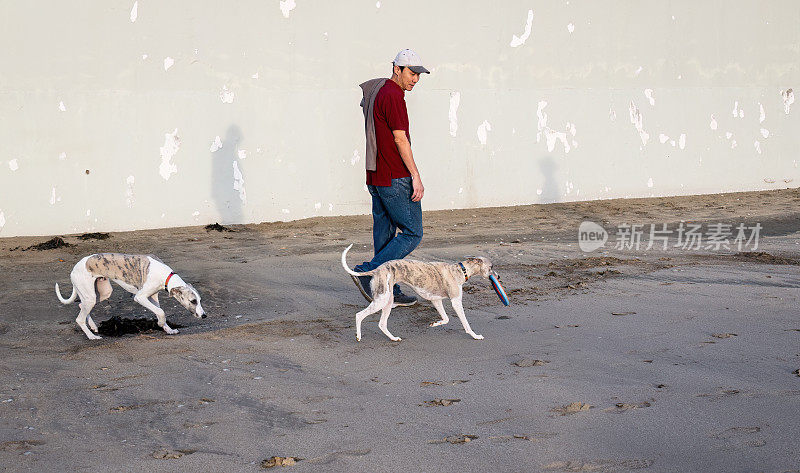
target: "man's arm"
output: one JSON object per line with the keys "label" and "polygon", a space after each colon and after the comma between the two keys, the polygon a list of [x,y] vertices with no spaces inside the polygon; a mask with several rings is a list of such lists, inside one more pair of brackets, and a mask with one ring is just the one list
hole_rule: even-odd
{"label": "man's arm", "polygon": [[402,159],[411,174],[413,190],[412,197],[412,201],[416,202],[422,200],[424,193],[424,187],[414,160],[411,146],[405,131],[403,130],[392,130],[395,143]]}

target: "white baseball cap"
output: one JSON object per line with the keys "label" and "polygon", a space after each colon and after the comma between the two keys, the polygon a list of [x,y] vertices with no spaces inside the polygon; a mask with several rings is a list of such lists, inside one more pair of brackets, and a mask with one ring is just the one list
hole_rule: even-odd
{"label": "white baseball cap", "polygon": [[417,74],[427,73],[430,74],[430,71],[423,66],[420,57],[413,51],[409,49],[403,49],[398,53],[393,62],[394,65],[407,67]]}

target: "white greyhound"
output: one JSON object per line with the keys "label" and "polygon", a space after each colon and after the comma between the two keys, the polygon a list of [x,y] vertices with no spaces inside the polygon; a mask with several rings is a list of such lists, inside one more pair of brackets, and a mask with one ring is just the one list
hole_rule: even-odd
{"label": "white greyhound", "polygon": [[158,301],[158,293],[162,288],[198,318],[205,318],[205,313],[200,303],[199,293],[166,265],[155,257],[143,255],[132,255],[106,253],[91,255],[83,258],[75,265],[70,275],[73,289],[69,299],[63,299],[57,282],[55,286],[56,295],[62,303],[67,304],[74,302],[76,297],[80,297],[80,312],[75,320],[89,339],[98,339],[103,338],[95,334],[99,330],[89,314],[98,300],[95,293],[96,287],[100,302],[109,298],[112,292],[111,280],[134,295],[134,300],[157,315],[158,324],[167,333],[173,335],[179,332],[167,326],[165,314]]}

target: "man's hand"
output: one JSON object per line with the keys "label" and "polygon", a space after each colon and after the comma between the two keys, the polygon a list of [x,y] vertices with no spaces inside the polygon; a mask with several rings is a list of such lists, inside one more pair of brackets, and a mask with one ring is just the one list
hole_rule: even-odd
{"label": "man's hand", "polygon": [[412,202],[416,202],[420,201],[423,197],[424,193],[424,187],[422,183],[419,175],[414,175],[416,176],[412,176],[412,186],[413,190],[412,195]]}
{"label": "man's hand", "polygon": [[394,140],[401,158],[412,177],[412,202],[418,202],[423,198],[424,190],[418,170],[415,162],[413,156],[410,143],[404,130],[393,130]]}

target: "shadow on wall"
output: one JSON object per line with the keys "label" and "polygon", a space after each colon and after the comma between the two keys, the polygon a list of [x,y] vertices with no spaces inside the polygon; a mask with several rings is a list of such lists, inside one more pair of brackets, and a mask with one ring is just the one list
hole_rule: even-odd
{"label": "shadow on wall", "polygon": [[548,156],[539,161],[539,166],[544,178],[544,182],[541,195],[539,197],[539,203],[554,203],[560,201],[560,193],[555,175],[557,166],[552,157]]}
{"label": "shadow on wall", "polygon": [[238,156],[239,144],[243,140],[241,131],[237,125],[231,125],[228,129],[221,148],[211,152],[212,163],[211,184],[211,194],[217,208],[220,224],[238,224],[244,222],[243,208],[246,198],[244,191],[244,185],[242,163]]}

